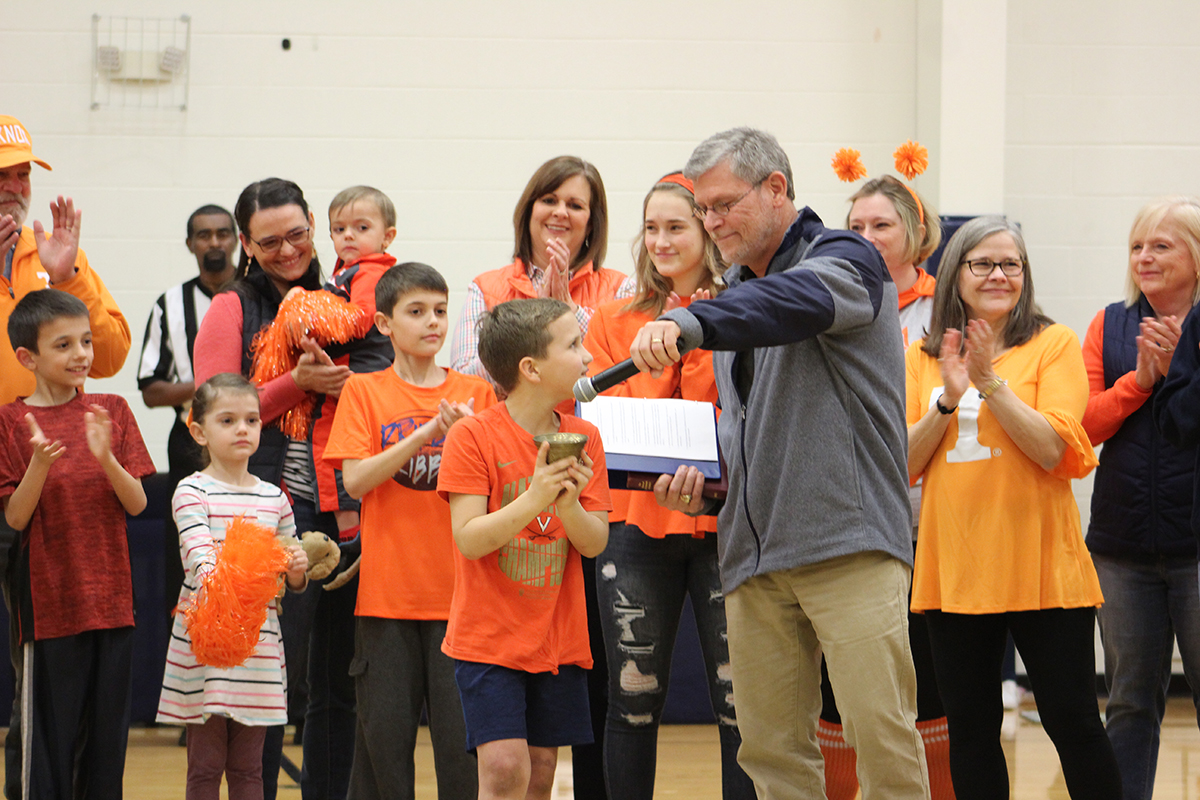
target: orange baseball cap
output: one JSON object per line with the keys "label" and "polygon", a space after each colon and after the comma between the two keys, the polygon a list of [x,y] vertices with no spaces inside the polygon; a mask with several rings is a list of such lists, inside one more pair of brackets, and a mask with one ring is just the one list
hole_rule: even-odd
{"label": "orange baseball cap", "polygon": [[0,168],[5,168],[25,162],[33,162],[48,170],[53,168],[44,161],[33,156],[31,144],[31,138],[26,128],[13,116],[0,115]]}

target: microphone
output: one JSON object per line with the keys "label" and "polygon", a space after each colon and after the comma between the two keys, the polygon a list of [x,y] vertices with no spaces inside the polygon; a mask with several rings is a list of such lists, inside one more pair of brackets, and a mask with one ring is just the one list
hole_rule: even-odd
{"label": "microphone", "polygon": [[593,376],[580,378],[573,386],[573,395],[579,401],[585,403],[594,400],[601,393],[623,382],[636,375],[639,371],[632,359],[628,359]]}

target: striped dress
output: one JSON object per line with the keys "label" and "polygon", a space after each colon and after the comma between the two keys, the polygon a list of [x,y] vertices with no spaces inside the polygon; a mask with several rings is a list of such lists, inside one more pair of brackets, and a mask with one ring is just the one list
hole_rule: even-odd
{"label": "striped dress", "polygon": [[[261,631],[257,650],[243,665],[229,669],[205,666],[196,661],[182,614],[175,615],[156,721],[177,724],[200,724],[211,715],[226,716],[244,725],[265,726],[286,724],[286,663],[275,602]],[[189,598],[198,586],[198,580],[215,564],[215,542],[223,540],[226,525],[239,515],[294,538],[297,534],[291,506],[280,488],[258,480],[250,487],[233,486],[198,471],[179,483],[172,500],[172,510],[180,536],[185,578],[179,601]]]}

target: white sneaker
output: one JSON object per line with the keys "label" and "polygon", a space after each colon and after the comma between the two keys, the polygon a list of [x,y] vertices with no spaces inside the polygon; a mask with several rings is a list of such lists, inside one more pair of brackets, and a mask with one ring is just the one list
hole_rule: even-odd
{"label": "white sneaker", "polygon": [[1021,689],[1015,680],[1006,680],[1002,682],[1002,697],[1003,707],[1008,710],[1015,710],[1019,707],[1022,693]]}

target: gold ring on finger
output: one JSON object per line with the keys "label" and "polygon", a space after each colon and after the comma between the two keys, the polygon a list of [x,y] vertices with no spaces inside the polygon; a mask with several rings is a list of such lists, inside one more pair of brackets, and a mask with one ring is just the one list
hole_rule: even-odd
{"label": "gold ring on finger", "polygon": [[692,499],[691,494],[684,493],[680,495],[681,501],[686,504],[690,504]]}

